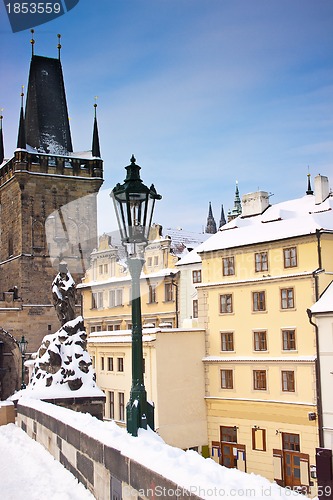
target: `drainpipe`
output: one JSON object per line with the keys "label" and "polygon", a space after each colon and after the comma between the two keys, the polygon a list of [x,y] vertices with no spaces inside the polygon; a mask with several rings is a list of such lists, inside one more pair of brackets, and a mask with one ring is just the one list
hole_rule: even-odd
{"label": "drainpipe", "polygon": [[[318,229],[316,229],[317,245],[318,264],[318,268],[321,269],[322,269],[322,261],[321,248],[320,241],[321,231]],[[316,299],[317,300],[318,300],[317,296]]]}
{"label": "drainpipe", "polygon": [[321,386],[320,358],[319,351],[319,337],[318,326],[312,319],[312,313],[310,309],[307,309],[307,312],[310,324],[315,328],[316,346],[316,360],[315,364],[316,382],[316,395],[317,403],[318,421],[319,443],[319,447],[324,448],[323,427],[322,403]]}
{"label": "drainpipe", "polygon": [[175,288],[175,308],[176,324],[176,328],[179,328],[179,320],[178,301],[178,285],[175,281],[174,279],[176,275],[175,273],[170,273],[171,280],[172,284]]}

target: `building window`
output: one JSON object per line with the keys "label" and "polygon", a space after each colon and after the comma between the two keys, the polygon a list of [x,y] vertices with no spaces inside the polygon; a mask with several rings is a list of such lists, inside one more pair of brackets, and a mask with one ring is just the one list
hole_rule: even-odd
{"label": "building window", "polygon": [[104,361],[104,357],[102,355],[101,358],[101,370],[104,371],[105,367]]}
{"label": "building window", "polygon": [[233,370],[228,370],[222,369],[221,372],[221,388],[224,389],[233,389]]}
{"label": "building window", "polygon": [[234,351],[234,336],[233,332],[221,332],[221,350],[224,351]]}
{"label": "building window", "polygon": [[282,340],[283,350],[296,350],[296,339],[295,330],[293,329],[287,330],[282,330]]}
{"label": "building window", "polygon": [[92,333],[96,332],[96,327],[95,326],[91,326],[90,329],[90,333]]}
{"label": "building window", "polygon": [[268,271],[268,256],[267,252],[258,252],[260,253],[255,253],[255,271],[257,272],[264,271]]}
{"label": "building window", "polygon": [[267,349],[267,332],[265,331],[255,331],[254,334],[254,350],[257,351],[266,351]]}
{"label": "building window", "polygon": [[223,276],[228,276],[233,275],[235,274],[234,267],[234,257],[225,257],[227,258],[223,258]]}
{"label": "building window", "polygon": [[202,279],[201,272],[201,270],[193,270],[192,273],[192,282],[195,283],[201,283]]}
{"label": "building window", "polygon": [[282,391],[287,392],[295,392],[295,384],[294,371],[283,371],[281,372],[282,376]]}
{"label": "building window", "polygon": [[149,285],[149,289],[148,298],[149,303],[156,303],[156,285]]}
{"label": "building window", "polygon": [[154,266],[157,266],[158,264],[159,259],[158,256],[154,256]]}
{"label": "building window", "polygon": [[194,298],[192,307],[193,313],[193,318],[198,318],[198,301],[199,300],[195,299]]}
{"label": "building window", "polygon": [[99,274],[103,274],[103,265],[99,265],[98,270],[99,268]]}
{"label": "building window", "polygon": [[120,330],[120,324],[108,324],[107,327],[107,331],[115,331]]}
{"label": "building window", "polygon": [[124,421],[125,419],[125,408],[124,397],[124,393],[120,392],[118,393],[119,403],[119,419],[120,421]]}
{"label": "building window", "polygon": [[296,247],[291,247],[283,249],[284,264],[284,268],[296,267],[297,265],[297,258]]}
{"label": "building window", "polygon": [[109,357],[107,358],[108,360],[108,371],[113,371],[114,368],[113,363],[113,357]]}
{"label": "building window", "polygon": [[108,264],[104,264],[104,274],[108,274]]}
{"label": "building window", "polygon": [[284,450],[287,450],[300,452],[300,439],[298,434],[284,433],[282,433],[282,445]]}
{"label": "building window", "polygon": [[252,292],[252,298],[253,310],[254,312],[265,311],[266,309],[265,291],[261,291],[257,292]]}
{"label": "building window", "polygon": [[172,283],[165,283],[165,302],[168,302],[173,301],[173,287]]}
{"label": "building window", "polygon": [[123,289],[113,289],[109,291],[109,306],[110,308],[119,306],[123,305]]}
{"label": "building window", "polygon": [[233,311],[233,307],[232,294],[222,294],[224,295],[220,295],[220,313],[232,313]]}
{"label": "building window", "polygon": [[266,451],[266,431],[265,429],[261,429],[257,427],[253,427],[255,428],[252,428],[252,448],[253,450],[262,451]]}
{"label": "building window", "polygon": [[98,309],[103,308],[103,292],[92,292],[92,304],[91,308],[94,309]]}
{"label": "building window", "polygon": [[267,388],[267,382],[266,371],[264,370],[254,370],[253,373],[253,386],[254,390],[266,390]]}
{"label": "building window", "polygon": [[110,419],[114,419],[114,393],[113,391],[109,391],[109,417]]}
{"label": "building window", "polygon": [[147,262],[147,266],[150,267],[152,266],[152,257],[148,257]]}
{"label": "building window", "polygon": [[124,361],[123,357],[118,357],[117,360],[117,366],[118,372],[123,372],[124,370]]}
{"label": "building window", "polygon": [[292,288],[288,288],[286,289],[281,289],[281,309],[288,309],[293,308],[295,307],[294,300],[294,289]]}

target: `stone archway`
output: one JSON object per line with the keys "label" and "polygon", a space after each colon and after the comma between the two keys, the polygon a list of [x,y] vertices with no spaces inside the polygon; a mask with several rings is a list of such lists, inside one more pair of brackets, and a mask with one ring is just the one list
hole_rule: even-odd
{"label": "stone archway", "polygon": [[21,355],[16,339],[8,332],[0,327],[0,400],[5,400],[16,391],[20,387],[21,379]]}

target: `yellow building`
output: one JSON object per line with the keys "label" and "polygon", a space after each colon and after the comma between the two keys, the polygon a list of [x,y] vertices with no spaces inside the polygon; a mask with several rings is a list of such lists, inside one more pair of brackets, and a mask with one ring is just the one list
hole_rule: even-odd
{"label": "yellow building", "polygon": [[[204,372],[202,361],[205,349],[205,338],[204,331],[199,329],[190,330],[169,328],[164,329],[156,328],[144,328],[143,335],[144,381],[148,400],[153,402],[155,406],[155,428],[159,435],[169,444],[184,449],[192,448],[204,454],[207,447],[207,434],[204,379]],[[105,418],[115,420],[120,426],[125,426],[126,412],[126,404],[129,400],[130,394],[132,370],[131,333],[130,329],[111,332],[93,332],[88,339],[88,350],[94,362],[98,386],[105,392],[106,397]]]}
{"label": "yellow building", "polygon": [[[204,345],[204,333],[202,329],[179,329],[179,271],[174,267],[181,255],[191,250],[207,237],[180,230],[167,229],[163,237],[161,226],[153,225],[150,235],[150,242],[145,251],[145,263],[141,277],[141,297],[142,321],[144,329],[143,345],[147,398],[155,403],[155,423],[159,433],[167,443],[183,448],[196,448],[201,452],[203,446],[207,446],[207,432],[204,396],[204,380],[202,360],[205,352]],[[120,246],[116,246],[108,235],[104,235],[100,238],[99,247],[91,254],[91,265],[82,283],[77,287],[82,291],[83,314],[88,335],[88,350],[94,362],[98,386],[105,392],[107,399],[104,417],[116,420],[120,425],[124,425],[126,404],[129,399],[131,384],[131,278],[127,267],[124,249]]]}
{"label": "yellow building", "polygon": [[[310,473],[310,466],[315,465],[315,449],[319,444],[316,377],[316,345],[314,328],[309,322],[307,312],[332,279],[333,229],[333,202],[326,177],[317,176],[315,180],[315,194],[311,191],[310,180],[307,193],[304,197],[270,206],[268,193],[262,191],[244,196],[242,201],[243,209],[242,215],[231,221],[196,249],[202,260],[202,283],[197,283],[199,325],[206,330],[206,353],[204,358],[208,428],[208,438],[212,456],[222,465],[260,474],[285,486],[302,488],[313,496],[317,485]],[[192,263],[189,255],[180,260],[180,270]]]}

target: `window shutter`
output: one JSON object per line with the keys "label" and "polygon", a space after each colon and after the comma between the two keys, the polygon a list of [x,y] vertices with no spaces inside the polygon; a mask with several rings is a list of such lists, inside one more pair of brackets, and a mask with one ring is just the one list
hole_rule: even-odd
{"label": "window shutter", "polygon": [[300,477],[301,485],[309,487],[310,482],[309,465],[309,456],[310,455],[301,453],[299,454],[300,460]]}
{"label": "window shutter", "polygon": [[273,461],[274,479],[278,485],[283,486],[283,450],[273,449]]}

